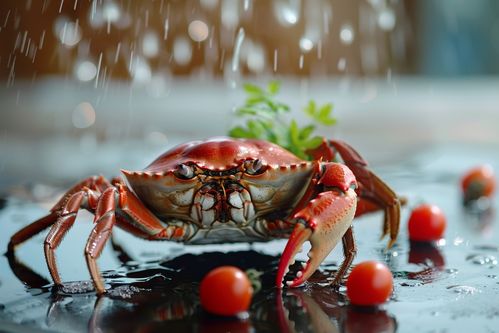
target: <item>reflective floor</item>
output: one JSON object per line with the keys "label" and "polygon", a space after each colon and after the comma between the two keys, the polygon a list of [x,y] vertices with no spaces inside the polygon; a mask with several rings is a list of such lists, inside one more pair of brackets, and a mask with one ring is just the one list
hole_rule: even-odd
{"label": "reflective floor", "polygon": [[[496,212],[499,202],[483,202],[472,210],[462,208],[458,182],[459,177],[467,167],[487,161],[499,171],[499,159],[496,148],[459,147],[447,146],[429,150],[411,159],[390,167],[377,167],[376,171],[401,194],[410,200],[403,210],[401,233],[395,246],[387,252],[386,240],[380,241],[382,214],[375,214],[360,218],[354,224],[359,251],[355,262],[371,259],[384,261],[391,269],[395,278],[395,291],[389,302],[378,308],[359,308],[349,305],[343,287],[337,292],[323,285],[341,262],[341,250],[336,248],[322,267],[303,288],[278,292],[273,285],[280,253],[286,241],[218,246],[185,246],[169,243],[145,242],[119,230],[114,235],[112,243],[107,246],[99,261],[109,292],[99,299],[94,293],[85,264],[83,249],[91,227],[91,215],[83,213],[58,250],[58,262],[65,286],[57,290],[52,286],[43,256],[43,234],[36,236],[18,248],[14,256],[0,256],[0,331],[27,332],[45,331],[66,332],[104,331],[241,332],[279,331],[288,332],[429,332],[495,331],[499,325],[499,231]],[[248,319],[218,318],[204,313],[199,305],[198,292],[199,281],[211,268],[228,264],[262,272],[260,290],[254,295]],[[7,196],[0,199],[0,245],[5,252],[10,235],[44,214],[65,189],[48,182],[13,187]],[[411,207],[423,201],[438,204],[449,219],[445,240],[433,245],[414,244],[408,241],[406,223]],[[299,259],[305,260],[306,248]]]}

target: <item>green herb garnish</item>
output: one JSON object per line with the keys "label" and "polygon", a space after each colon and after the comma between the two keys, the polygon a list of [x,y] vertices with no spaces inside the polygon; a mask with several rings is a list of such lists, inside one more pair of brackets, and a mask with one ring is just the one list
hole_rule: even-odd
{"label": "green herb garnish", "polygon": [[302,127],[299,126],[296,120],[292,119],[287,121],[285,118],[285,114],[290,112],[290,108],[287,104],[277,101],[275,97],[278,93],[280,89],[280,83],[276,81],[271,81],[265,89],[252,84],[245,84],[244,89],[247,95],[244,105],[236,109],[236,115],[240,117],[246,118],[245,126],[235,126],[229,131],[229,135],[236,138],[253,138],[266,140],[278,144],[303,159],[313,159],[306,151],[318,147],[322,142],[322,137],[312,135],[318,125],[331,126],[336,123],[336,118],[331,116],[333,106],[330,102],[319,107],[312,99],[303,110],[312,120],[312,123]]}

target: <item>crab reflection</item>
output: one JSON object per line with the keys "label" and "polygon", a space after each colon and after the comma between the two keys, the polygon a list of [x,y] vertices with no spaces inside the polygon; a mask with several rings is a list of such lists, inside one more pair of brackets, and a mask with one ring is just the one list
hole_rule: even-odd
{"label": "crab reflection", "polygon": [[[199,255],[186,254],[164,262],[152,262],[138,267],[124,264],[120,269],[105,274],[113,283],[105,296],[97,297],[91,289],[85,289],[88,281],[73,283],[81,288],[80,294],[70,294],[67,290],[75,290],[69,284],[62,288],[53,288],[46,279],[22,263],[13,255],[8,256],[10,266],[14,274],[30,288],[36,295],[16,304],[7,305],[12,309],[36,306],[38,316],[45,316],[45,327],[61,331],[72,328],[78,331],[103,332],[108,331],[129,331],[152,332],[158,331],[193,332],[253,332],[257,331],[288,332],[395,332],[396,320],[383,310],[376,309],[368,311],[348,306],[344,295],[329,287],[323,287],[312,282],[302,289],[294,289],[281,292],[274,288],[276,268],[279,257],[261,254],[254,251],[241,251],[232,253],[206,253]],[[220,318],[205,313],[199,305],[198,288],[199,282],[206,272],[217,266],[235,264],[244,269],[256,269],[264,273],[261,277],[262,290],[255,294],[249,314],[249,318],[242,320],[235,318]],[[113,248],[121,259],[129,263],[132,258],[115,242]]]}

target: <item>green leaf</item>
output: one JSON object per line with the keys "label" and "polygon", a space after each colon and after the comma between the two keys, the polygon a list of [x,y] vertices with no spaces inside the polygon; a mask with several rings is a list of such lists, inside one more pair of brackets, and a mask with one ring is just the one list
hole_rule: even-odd
{"label": "green leaf", "polygon": [[330,126],[335,124],[336,123],[336,119],[330,116],[331,112],[332,112],[333,106],[331,103],[327,103],[320,108],[317,116],[316,119],[318,122],[324,125]]}
{"label": "green leaf", "polygon": [[328,103],[320,107],[318,115],[319,118],[325,118],[329,117],[330,114],[332,110],[332,104],[330,103]]}
{"label": "green leaf", "polygon": [[266,129],[265,127],[260,120],[248,120],[247,123],[248,128],[251,132],[255,138],[264,139],[266,139]]}
{"label": "green leaf", "polygon": [[247,83],[243,85],[243,87],[246,93],[250,95],[264,95],[264,91],[259,87],[255,85],[248,83]]}
{"label": "green leaf", "polygon": [[312,117],[314,117],[314,116],[316,112],[316,105],[314,101],[312,100],[310,100],[307,106],[304,108],[304,112],[308,115]]}
{"label": "green leaf", "polygon": [[273,119],[273,116],[271,111],[266,109],[255,107],[241,107],[243,108],[239,108],[236,110],[236,114],[240,116],[260,116],[260,117]]}
{"label": "green leaf", "polygon": [[315,129],[316,128],[315,125],[310,125],[306,126],[300,130],[299,137],[301,141],[308,139],[311,134]]}
{"label": "green leaf", "polygon": [[297,122],[293,119],[290,124],[289,130],[290,138],[291,143],[295,145],[299,145],[300,140],[299,137],[300,133],[299,128]]}
{"label": "green leaf", "polygon": [[230,129],[229,134],[234,137],[245,138],[254,138],[266,140],[277,144],[287,149],[299,157],[305,159],[312,159],[307,154],[307,150],[318,147],[322,142],[322,138],[318,136],[313,136],[317,124],[329,126],[335,124],[336,120],[332,115],[333,105],[329,103],[321,106],[317,105],[315,101],[310,100],[303,110],[314,122],[301,128],[296,120],[287,118],[285,113],[290,111],[289,105],[277,100],[275,96],[277,95],[280,89],[280,83],[277,81],[270,81],[265,89],[249,83],[244,85],[244,90],[246,94],[245,104],[237,108],[235,114],[239,117],[243,118],[246,122],[244,126],[237,126]]}
{"label": "green leaf", "polygon": [[237,138],[249,138],[251,137],[251,133],[244,128],[240,126],[236,126],[229,131],[229,136]]}
{"label": "green leaf", "polygon": [[275,81],[270,81],[267,86],[267,90],[270,95],[275,95],[279,92],[280,88],[280,83],[281,82],[273,80]]}
{"label": "green leaf", "polygon": [[246,99],[246,106],[251,106],[256,105],[261,103],[265,103],[266,101],[265,97],[260,95],[252,95]]}
{"label": "green leaf", "polygon": [[319,136],[316,136],[312,138],[303,143],[303,147],[306,149],[313,149],[318,147],[322,144],[323,140],[323,138]]}

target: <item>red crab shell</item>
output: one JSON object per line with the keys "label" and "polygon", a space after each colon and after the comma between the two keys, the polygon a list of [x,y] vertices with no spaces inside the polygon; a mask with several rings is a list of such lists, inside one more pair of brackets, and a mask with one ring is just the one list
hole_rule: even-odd
{"label": "red crab shell", "polygon": [[301,163],[303,161],[291,153],[277,145],[266,141],[250,139],[233,139],[225,137],[217,137],[204,141],[192,141],[178,146],[170,150],[163,154],[150,164],[144,171],[156,173],[159,172],[169,172],[174,170],[178,164],[195,163],[200,167],[212,170],[225,170],[236,167],[244,160],[257,158],[261,160],[264,165],[289,165]]}

